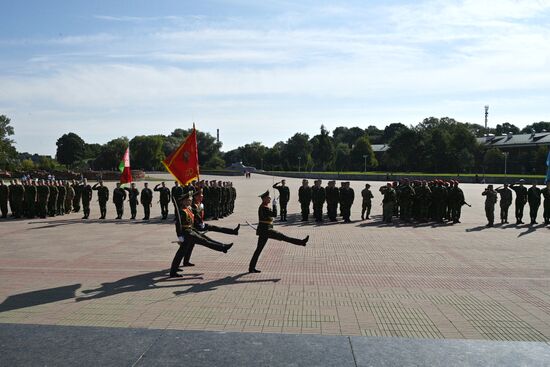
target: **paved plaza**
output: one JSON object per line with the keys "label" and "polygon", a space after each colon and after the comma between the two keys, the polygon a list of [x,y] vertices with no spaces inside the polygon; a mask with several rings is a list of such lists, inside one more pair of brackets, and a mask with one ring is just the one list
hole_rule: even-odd
{"label": "paved plaza", "polygon": [[482,195],[483,185],[461,184],[471,208],[463,207],[462,223],[454,225],[381,224],[381,196],[377,190],[383,183],[371,182],[374,196],[372,221],[360,221],[360,192],[365,182],[351,182],[356,194],[351,223],[299,223],[297,192],[300,180],[286,179],[291,191],[288,222],[276,225],[276,229],[295,237],[311,236],[306,248],[270,240],[257,264],[262,274],[247,274],[248,264],[258,238],[246,222],[257,223],[258,194],[270,188],[274,178],[254,174],[250,180],[243,177],[219,178],[232,180],[238,191],[235,213],[215,224],[231,227],[241,224],[239,237],[213,233],[212,238],[236,244],[227,255],[196,246],[192,260],[197,266],[183,269],[184,278],[168,279],[167,272],[176,247],[173,221],[159,221],[158,194],[154,200],[151,222],[129,221],[129,208],[126,202],[125,219],[117,221],[113,204],[108,209],[108,220],[100,221],[95,192],[90,221],[81,221],[81,213],[46,219],[0,220],[0,323],[273,333],[425,338],[430,339],[477,339],[507,341],[550,341],[550,227],[509,225],[486,228]]}

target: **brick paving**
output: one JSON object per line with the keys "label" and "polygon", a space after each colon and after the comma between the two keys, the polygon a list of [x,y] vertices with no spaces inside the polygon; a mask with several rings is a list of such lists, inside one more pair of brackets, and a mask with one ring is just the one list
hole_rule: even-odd
{"label": "brick paving", "polygon": [[[0,323],[159,328],[167,329],[287,333],[529,341],[550,341],[550,228],[509,225],[486,229],[480,185],[461,185],[472,208],[464,207],[462,223],[457,225],[387,225],[380,222],[380,195],[376,190],[382,183],[372,182],[375,193],[372,221],[360,221],[360,203],[356,199],[352,213],[353,223],[323,224],[297,222],[297,190],[300,180],[286,179],[292,191],[288,223],[277,225],[277,229],[296,237],[311,236],[307,248],[269,241],[257,265],[262,274],[246,274],[256,241],[255,233],[244,221],[257,222],[258,194],[271,186],[272,177],[254,175],[252,179],[232,178],[238,190],[236,213],[215,224],[231,227],[242,223],[239,237],[213,233],[211,237],[236,244],[228,254],[217,253],[202,247],[196,247],[192,260],[197,266],[183,269],[184,278],[167,279],[167,270],[176,247],[170,242],[176,238],[172,221],[158,221],[159,207],[154,205],[151,222],[130,221],[127,206],[124,220],[99,221],[97,202],[92,207],[91,220],[82,222],[80,213],[45,219],[0,221]],[[352,182],[357,198],[365,182]],[[116,217],[112,203],[108,210],[108,218]]]}

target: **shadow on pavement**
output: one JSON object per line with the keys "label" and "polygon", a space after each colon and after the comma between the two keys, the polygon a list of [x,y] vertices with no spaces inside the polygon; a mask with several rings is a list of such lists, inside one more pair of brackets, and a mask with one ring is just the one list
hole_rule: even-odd
{"label": "shadow on pavement", "polygon": [[149,220],[144,220],[138,219],[134,220],[128,219],[122,219],[118,220],[114,219],[89,219],[85,220],[81,219],[66,219],[39,221],[30,222],[27,224],[45,224],[37,227],[31,227],[27,230],[32,230],[52,228],[69,225],[78,224],[88,224],[105,223],[131,225],[140,225],[163,224],[168,224],[172,225],[175,223],[170,219],[164,220],[160,220],[160,218],[156,218]]}
{"label": "shadow on pavement", "polygon": [[546,226],[543,222],[542,224],[534,225],[530,225],[528,226],[526,231],[522,232],[518,235],[518,238],[529,234],[535,232],[536,230],[544,228]]}
{"label": "shadow on pavement", "polygon": [[14,295],[7,297],[1,305],[0,303],[0,312],[2,312],[52,303],[74,298],[76,290],[80,288],[81,284],[73,284],[70,285],[34,291]]}
{"label": "shadow on pavement", "polygon": [[177,296],[185,294],[194,293],[198,293],[211,291],[217,289],[217,287],[238,284],[269,282],[277,283],[281,279],[261,279],[241,280],[239,279],[245,275],[247,275],[250,273],[242,273],[234,276],[230,276],[208,282],[203,283],[191,284],[191,287],[183,291],[176,291],[172,293]]}

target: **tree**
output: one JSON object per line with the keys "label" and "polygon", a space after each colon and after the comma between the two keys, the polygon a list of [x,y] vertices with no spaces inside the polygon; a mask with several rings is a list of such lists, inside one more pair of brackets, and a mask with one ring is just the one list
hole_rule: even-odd
{"label": "tree", "polygon": [[345,171],[349,170],[350,164],[350,149],[347,143],[340,143],[336,146],[335,150],[334,171]]}
{"label": "tree", "polygon": [[528,125],[521,130],[521,133],[530,133],[534,132],[538,133],[543,132],[543,130],[547,132],[550,132],[550,122],[546,122],[542,121],[540,122],[536,122],[532,124]]}
{"label": "tree", "polygon": [[268,149],[265,155],[264,162],[264,169],[269,170],[284,170],[284,165],[282,159],[283,152],[285,148],[285,143],[281,141],[276,143],[273,147]]}
{"label": "tree", "polygon": [[324,171],[329,167],[332,162],[334,158],[334,154],[335,150],[333,141],[329,135],[329,133],[323,125],[321,125],[320,134],[312,138],[310,142],[312,147],[312,157],[314,161],[315,168]]}
{"label": "tree", "polygon": [[368,167],[372,168],[378,166],[378,163],[371,146],[368,136],[364,135],[364,136],[357,139],[352,150],[350,155],[352,168],[357,171],[363,171],[365,168],[365,159]]}
{"label": "tree", "polygon": [[127,148],[129,143],[127,137],[119,137],[121,138],[114,139],[102,146],[99,154],[93,162],[92,167],[99,170],[113,170],[117,169],[125,151]]}
{"label": "tree", "polygon": [[495,135],[499,135],[511,133],[512,134],[518,134],[520,133],[520,129],[516,126],[510,123],[506,122],[501,125],[502,124],[497,124],[495,131]]}
{"label": "tree", "polygon": [[24,171],[31,171],[35,169],[35,165],[33,161],[30,159],[25,159],[21,161],[21,169]]}
{"label": "tree", "polygon": [[399,131],[404,129],[408,129],[407,126],[401,123],[391,123],[390,125],[386,126],[383,132],[382,137],[382,142],[387,143],[389,143],[396,135]]}
{"label": "tree", "polygon": [[14,130],[12,126],[10,126],[11,121],[8,117],[4,115],[0,115],[0,169],[12,169],[15,162],[14,161],[17,156],[17,151],[13,145],[14,141],[8,137],[14,135]]}
{"label": "tree", "polygon": [[134,168],[146,170],[158,170],[162,169],[162,165],[161,161],[165,158],[164,154],[162,150],[164,139],[163,135],[153,135],[149,136],[136,136],[129,142],[130,150],[131,167]]}
{"label": "tree", "polygon": [[487,172],[492,173],[502,173],[504,166],[504,156],[500,149],[496,148],[491,148],[486,151],[484,157],[484,163]]}
{"label": "tree", "polygon": [[57,149],[56,158],[59,163],[64,165],[68,167],[72,165],[76,162],[81,160],[84,156],[85,150],[85,144],[84,140],[74,133],[70,132],[71,133],[65,134],[58,139],[56,143]]}
{"label": "tree", "polygon": [[348,127],[338,127],[333,130],[333,138],[335,144],[342,143],[346,143],[351,148],[357,139],[365,135],[365,130],[358,127],[346,128]]}
{"label": "tree", "polygon": [[297,133],[288,140],[282,153],[285,169],[294,170],[307,170],[311,165],[311,146],[309,142],[309,135],[302,133]]}
{"label": "tree", "polygon": [[389,169],[410,171],[418,168],[419,155],[423,153],[423,148],[421,147],[422,141],[422,136],[417,130],[407,128],[403,129],[400,129],[389,143],[390,146],[385,155],[385,161]]}
{"label": "tree", "polygon": [[239,150],[242,163],[246,166],[250,166],[254,167],[258,169],[263,169],[263,160],[268,148],[259,142],[252,142],[251,144],[247,144],[243,146],[238,148]]}

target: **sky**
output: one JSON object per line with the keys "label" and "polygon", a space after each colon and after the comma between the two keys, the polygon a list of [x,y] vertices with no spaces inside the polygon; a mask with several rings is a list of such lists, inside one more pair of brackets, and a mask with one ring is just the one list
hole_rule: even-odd
{"label": "sky", "polygon": [[391,123],[416,124],[427,117],[452,117],[459,121],[484,124],[484,106],[489,104],[489,126],[509,121],[521,127],[533,122],[550,120],[550,0],[528,0],[324,1],[320,0],[284,1],[184,1],[174,0],[36,1],[1,1],[0,44],[0,113],[11,118],[17,150],[55,156],[56,140],[65,133],[75,132],[88,143],[104,143],[117,137],[169,133],[177,128],[190,128],[195,121],[198,130],[220,135],[224,152],[255,140],[270,146],[299,132],[316,135],[322,123],[330,130],[338,126],[383,127]]}

